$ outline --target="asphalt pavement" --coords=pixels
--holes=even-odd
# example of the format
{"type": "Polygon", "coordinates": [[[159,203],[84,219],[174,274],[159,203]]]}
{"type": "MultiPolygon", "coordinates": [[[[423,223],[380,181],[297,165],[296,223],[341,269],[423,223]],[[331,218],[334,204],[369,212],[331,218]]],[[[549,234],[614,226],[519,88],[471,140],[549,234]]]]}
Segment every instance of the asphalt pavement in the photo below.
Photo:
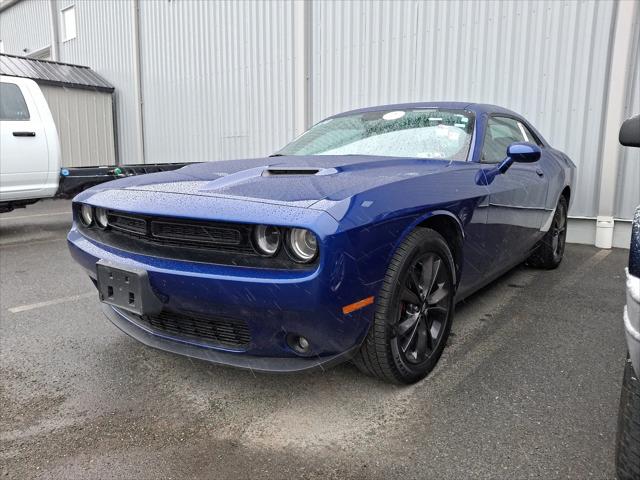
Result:
{"type": "Polygon", "coordinates": [[[406,479],[519,478],[613,478],[616,417],[625,353],[622,310],[625,301],[623,271],[629,251],[568,245],[564,263],[555,272],[519,267],[459,305],[449,344],[435,370],[427,379],[409,387],[391,386],[360,374],[350,363],[312,374],[268,375],[216,366],[148,348],[118,331],[102,316],[94,286],[68,253],[65,236],[70,224],[70,201],[47,201],[0,216],[0,478],[22,479],[39,478],[215,479],[250,478],[401,478],[406,479]]]}

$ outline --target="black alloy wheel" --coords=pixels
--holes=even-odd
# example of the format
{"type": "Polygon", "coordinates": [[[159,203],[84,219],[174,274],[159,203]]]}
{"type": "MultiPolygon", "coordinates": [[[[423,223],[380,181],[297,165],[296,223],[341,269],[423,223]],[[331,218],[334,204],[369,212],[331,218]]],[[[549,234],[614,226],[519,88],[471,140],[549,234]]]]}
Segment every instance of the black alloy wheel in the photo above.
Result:
{"type": "Polygon", "coordinates": [[[431,355],[436,351],[442,339],[446,320],[449,313],[449,302],[452,291],[451,279],[444,265],[444,260],[436,253],[431,252],[418,257],[409,268],[406,274],[400,300],[398,319],[395,324],[396,337],[392,344],[393,352],[402,356],[405,361],[411,364],[420,364],[428,360],[431,355]]]}
{"type": "Polygon", "coordinates": [[[559,200],[556,207],[550,228],[537,244],[526,263],[533,267],[547,269],[553,269],[558,267],[562,261],[564,254],[566,242],[567,228],[567,216],[568,204],[566,196],[562,195],[559,200]]]}
{"type": "Polygon", "coordinates": [[[552,237],[551,245],[555,261],[559,264],[563,256],[566,242],[567,224],[567,209],[566,202],[559,202],[554,215],[553,222],[551,227],[552,237]]]}
{"type": "Polygon", "coordinates": [[[365,339],[353,360],[361,371],[392,383],[409,384],[424,378],[436,365],[445,347],[453,319],[456,271],[452,253],[446,239],[437,232],[428,228],[418,228],[407,237],[394,253],[376,299],[374,318],[365,339]]]}

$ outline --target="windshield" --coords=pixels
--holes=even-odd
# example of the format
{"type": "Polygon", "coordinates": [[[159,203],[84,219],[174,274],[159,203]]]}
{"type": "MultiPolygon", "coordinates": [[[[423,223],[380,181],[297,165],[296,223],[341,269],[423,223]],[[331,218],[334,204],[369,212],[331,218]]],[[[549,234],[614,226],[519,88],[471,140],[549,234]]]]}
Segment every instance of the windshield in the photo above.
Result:
{"type": "Polygon", "coordinates": [[[461,110],[426,109],[411,109],[407,110],[396,110],[376,111],[330,118],[319,123],[277,153],[281,155],[363,155],[442,159],[451,160],[466,160],[471,142],[473,127],[473,113],[461,110]]]}

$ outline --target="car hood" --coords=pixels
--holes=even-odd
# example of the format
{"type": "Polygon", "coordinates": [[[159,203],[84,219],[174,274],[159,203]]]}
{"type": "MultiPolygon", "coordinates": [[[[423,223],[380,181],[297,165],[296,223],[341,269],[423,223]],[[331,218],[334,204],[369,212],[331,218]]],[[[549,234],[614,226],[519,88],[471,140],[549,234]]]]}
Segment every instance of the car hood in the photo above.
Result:
{"type": "Polygon", "coordinates": [[[464,166],[465,162],[452,162],[440,160],[382,157],[353,155],[355,156],[284,156],[193,164],[178,170],[130,177],[94,187],[93,191],[99,190],[122,189],[133,191],[155,192],[251,200],[260,202],[301,207],[310,207],[323,200],[340,201],[364,191],[390,183],[464,166]]]}

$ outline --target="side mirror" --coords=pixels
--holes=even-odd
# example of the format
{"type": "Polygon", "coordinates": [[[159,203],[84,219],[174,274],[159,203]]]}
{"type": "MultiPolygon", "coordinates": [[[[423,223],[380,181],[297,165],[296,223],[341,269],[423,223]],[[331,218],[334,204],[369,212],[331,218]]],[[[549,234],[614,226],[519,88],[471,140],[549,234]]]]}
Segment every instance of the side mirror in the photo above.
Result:
{"type": "Polygon", "coordinates": [[[509,145],[507,149],[507,157],[498,165],[498,169],[503,175],[510,168],[513,163],[532,163],[538,161],[541,155],[541,150],[537,145],[524,142],[516,142],[509,145]]]}
{"type": "Polygon", "coordinates": [[[624,121],[620,129],[619,134],[619,143],[624,146],[633,147],[640,147],[640,115],[636,115],[624,121]]]}
{"type": "Polygon", "coordinates": [[[537,145],[529,143],[519,142],[510,144],[507,150],[507,156],[512,158],[514,162],[530,163],[538,161],[541,155],[541,150],[537,145]]]}

